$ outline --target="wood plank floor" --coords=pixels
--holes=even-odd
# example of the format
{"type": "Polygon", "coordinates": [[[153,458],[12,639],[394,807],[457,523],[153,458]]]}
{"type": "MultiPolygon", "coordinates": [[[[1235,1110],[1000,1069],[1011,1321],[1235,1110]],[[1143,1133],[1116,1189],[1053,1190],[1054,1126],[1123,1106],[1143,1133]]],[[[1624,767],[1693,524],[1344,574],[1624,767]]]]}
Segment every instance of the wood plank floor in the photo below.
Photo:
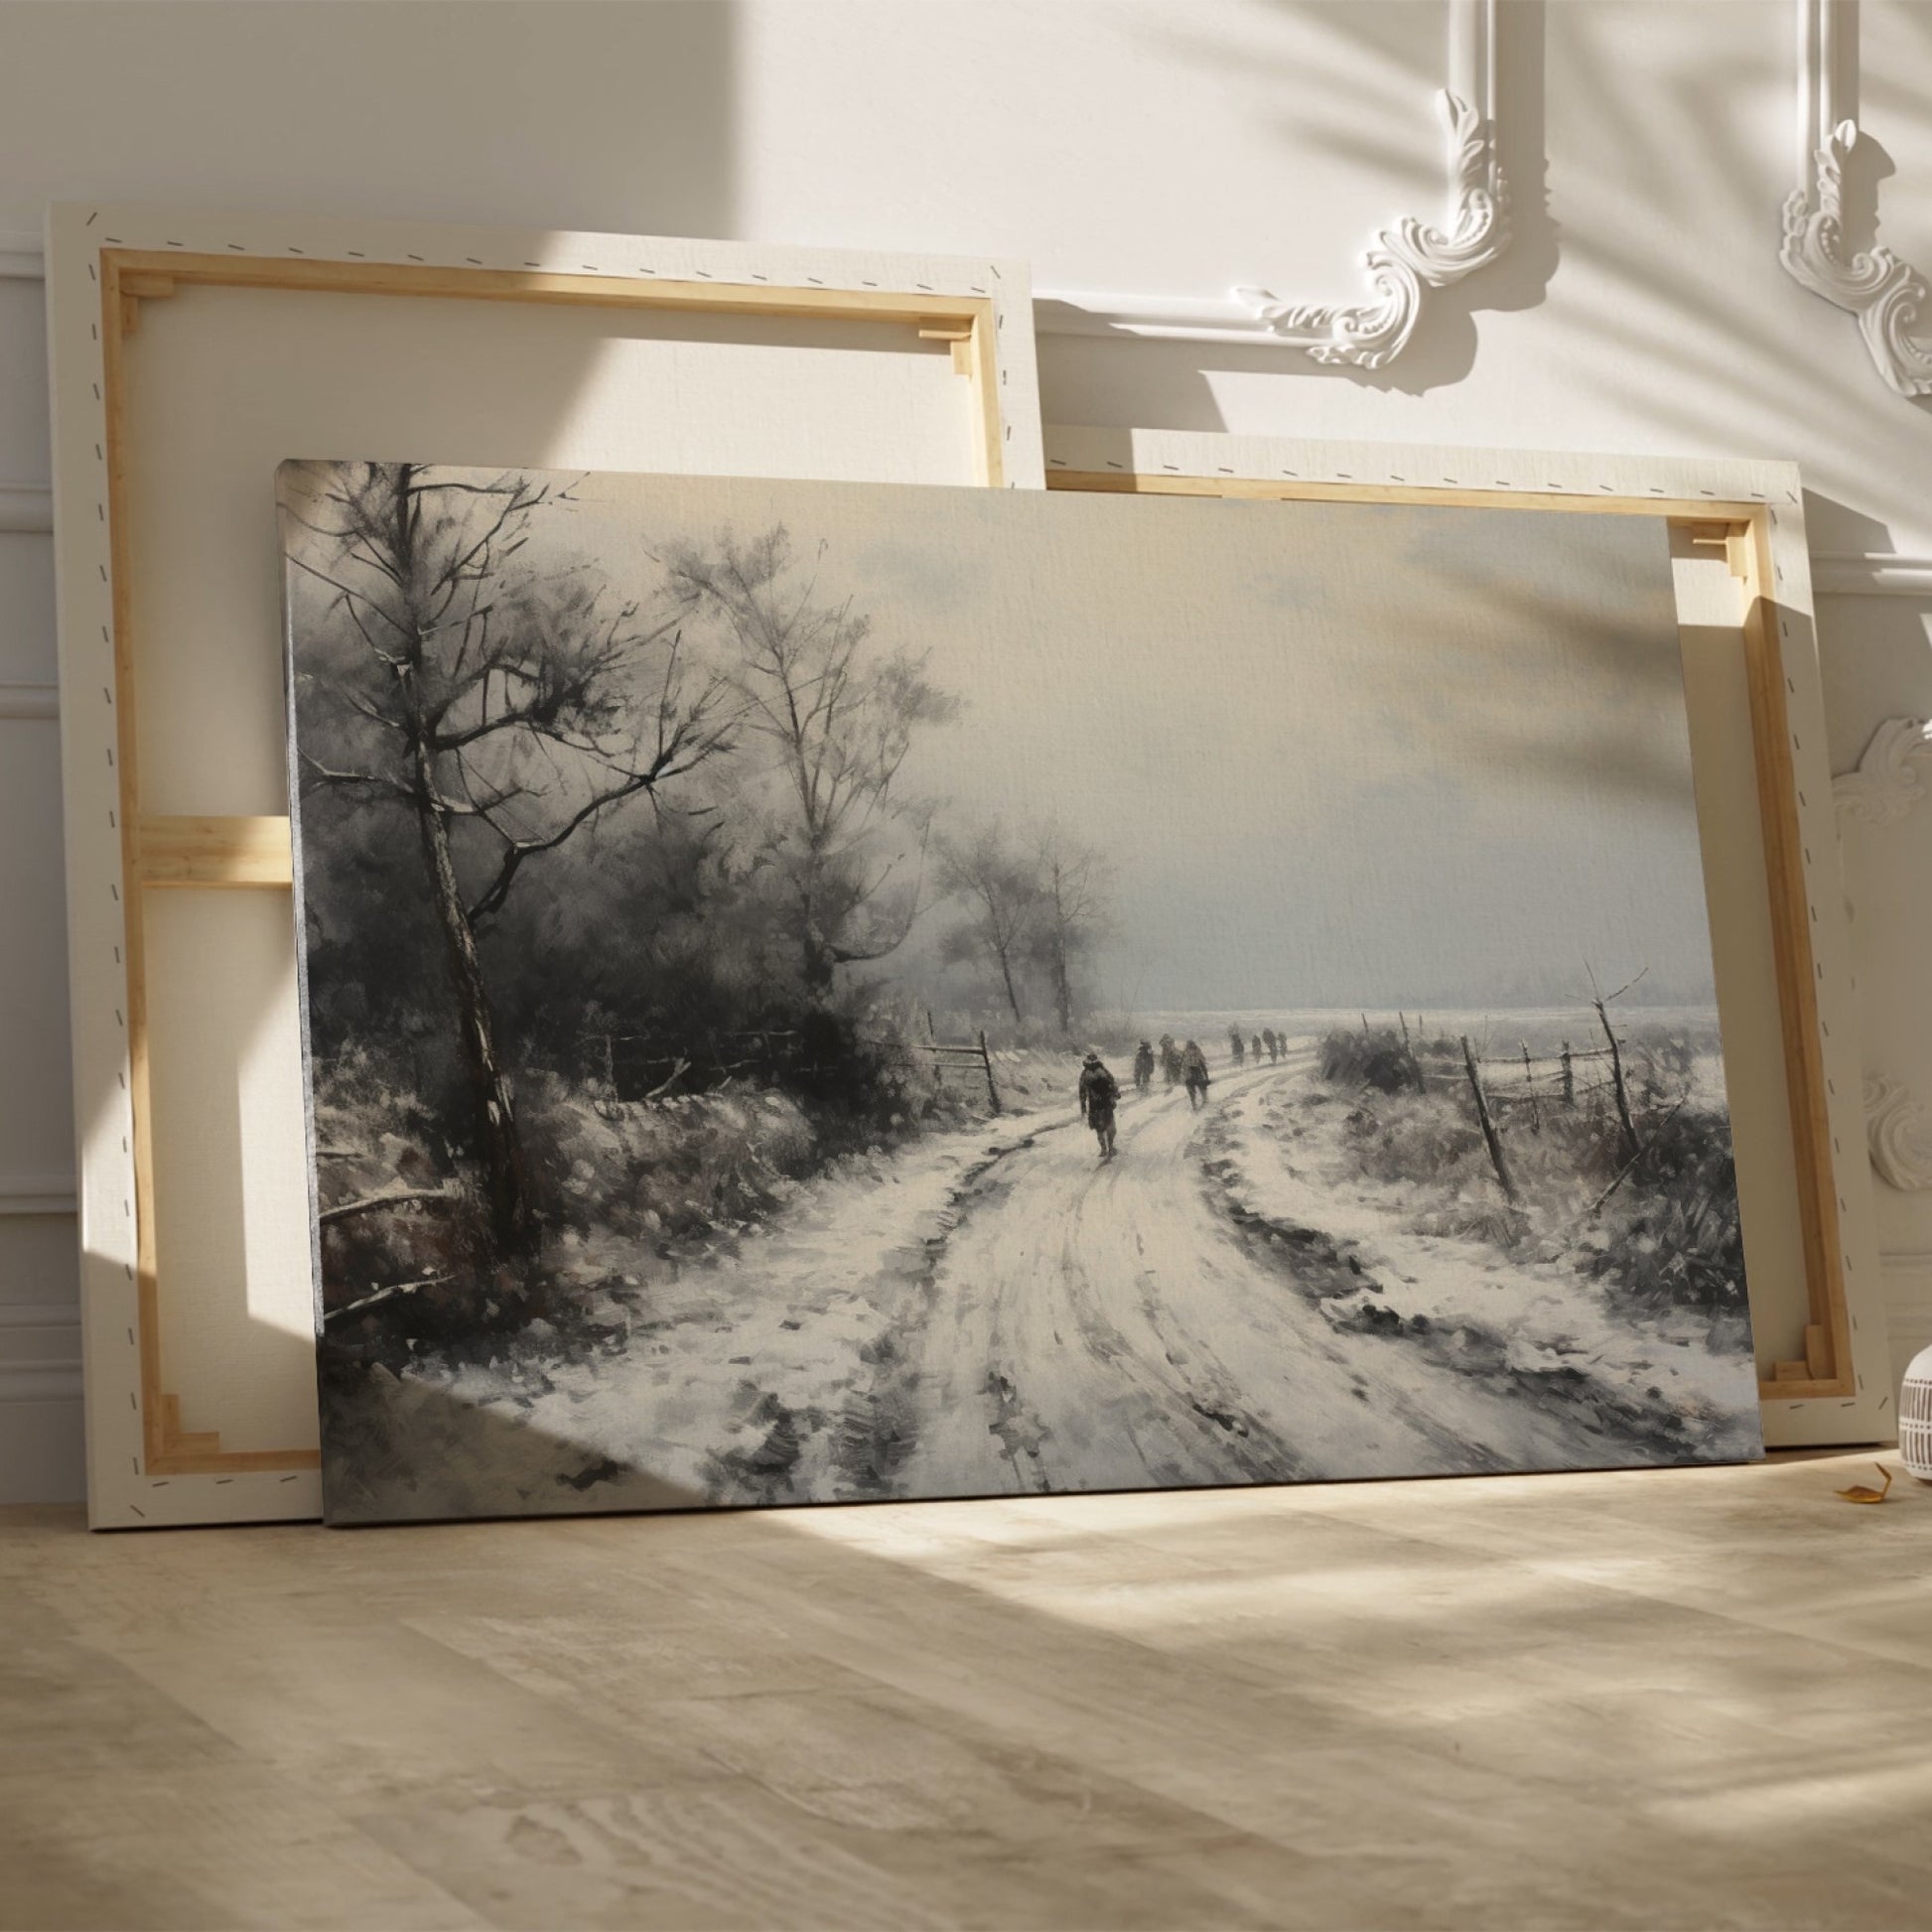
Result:
{"type": "Polygon", "coordinates": [[[1883,1509],[1848,1507],[1832,1491],[1871,1472],[1867,1455],[1785,1459],[1750,1468],[336,1532],[294,1526],[88,1537],[74,1511],[0,1510],[0,1923],[8,1927],[1932,1927],[1932,1490],[1903,1479],[1883,1509]]]}

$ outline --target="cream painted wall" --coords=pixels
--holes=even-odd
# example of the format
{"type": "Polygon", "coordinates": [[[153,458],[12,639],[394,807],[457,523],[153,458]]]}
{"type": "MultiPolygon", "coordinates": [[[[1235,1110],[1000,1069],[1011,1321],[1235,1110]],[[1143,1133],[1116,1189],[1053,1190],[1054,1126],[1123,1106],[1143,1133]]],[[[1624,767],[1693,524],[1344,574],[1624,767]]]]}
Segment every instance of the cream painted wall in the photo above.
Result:
{"type": "MultiPolygon", "coordinates": [[[[690,0],[690,4],[142,4],[0,6],[0,236],[34,232],[50,197],[94,197],[1029,256],[1039,289],[1219,295],[1238,282],[1301,300],[1357,296],[1360,248],[1392,215],[1437,211],[1443,163],[1429,98],[1445,77],[1446,10],[1434,0],[690,0]]],[[[1806,468],[1814,552],[1932,556],[1932,403],[1904,401],[1880,384],[1850,318],[1798,288],[1776,261],[1778,209],[1795,173],[1795,33],[1791,0],[1504,0],[1498,115],[1516,191],[1516,240],[1505,259],[1441,297],[1406,355],[1376,376],[1322,369],[1284,349],[1048,337],[1041,349],[1048,420],[1394,440],[1793,458],[1806,468]]],[[[0,1496],[78,1494],[78,1384],[69,1148],[49,554],[32,490],[48,474],[39,285],[0,278],[0,1496]]],[[[1932,1103],[1932,1026],[1917,993],[1932,921],[1916,883],[1932,854],[1932,810],[1850,832],[1869,1065],[1932,1103]]],[[[1863,0],[1862,110],[1887,244],[1932,267],[1932,3],[1863,0]]],[[[1820,602],[1837,769],[1850,768],[1885,717],[1932,714],[1932,597],[1836,593],[1820,602]]],[[[1932,1193],[1879,1186],[1896,1354],[1932,1337],[1932,1193]]]]}

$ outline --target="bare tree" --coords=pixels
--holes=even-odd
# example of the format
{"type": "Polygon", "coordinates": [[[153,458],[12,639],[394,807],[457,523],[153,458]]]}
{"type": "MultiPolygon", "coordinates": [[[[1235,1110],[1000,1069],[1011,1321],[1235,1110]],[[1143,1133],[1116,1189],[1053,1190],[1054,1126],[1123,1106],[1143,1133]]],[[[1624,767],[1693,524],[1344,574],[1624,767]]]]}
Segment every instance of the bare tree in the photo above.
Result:
{"type": "Polygon", "coordinates": [[[965,918],[944,938],[943,955],[951,961],[976,960],[996,970],[1016,1026],[1025,1024],[1016,975],[1037,937],[1042,904],[1037,879],[1027,855],[1015,851],[997,822],[982,826],[965,839],[941,847],[941,884],[965,902],[965,918]]]}
{"type": "Polygon", "coordinates": [[[613,603],[599,574],[583,565],[542,573],[516,562],[538,510],[568,502],[568,494],[508,474],[484,483],[412,465],[366,465],[347,472],[312,505],[287,507],[312,538],[292,560],[325,590],[344,622],[326,675],[307,674],[296,694],[311,744],[326,736],[343,750],[327,759],[305,755],[305,780],[396,806],[415,822],[451,977],[494,1233],[507,1251],[529,1249],[537,1230],[510,1083],[500,1055],[477,940],[530,860],[555,850],[625,798],[658,791],[730,745],[733,724],[723,683],[689,680],[674,623],[641,625],[635,605],[613,603]]]}
{"type": "Polygon", "coordinates": [[[673,602],[688,614],[715,619],[730,635],[737,663],[732,675],[746,729],[770,744],[782,774],[783,807],[767,830],[768,860],[778,869],[788,896],[803,983],[818,998],[829,992],[837,965],[882,959],[903,943],[919,911],[928,814],[899,787],[899,771],[919,729],[951,719],[957,703],[928,679],[922,655],[873,647],[870,618],[818,591],[816,566],[799,566],[782,525],[746,544],[727,532],[708,548],[682,547],[667,556],[673,602]]]}
{"type": "Polygon", "coordinates": [[[1039,904],[1033,932],[1033,953],[1045,972],[1052,994],[1060,1033],[1071,1033],[1073,1018],[1073,978],[1076,967],[1105,932],[1112,911],[1108,863],[1101,854],[1066,835],[1057,825],[1049,825],[1039,834],[1032,858],[1039,904]]]}

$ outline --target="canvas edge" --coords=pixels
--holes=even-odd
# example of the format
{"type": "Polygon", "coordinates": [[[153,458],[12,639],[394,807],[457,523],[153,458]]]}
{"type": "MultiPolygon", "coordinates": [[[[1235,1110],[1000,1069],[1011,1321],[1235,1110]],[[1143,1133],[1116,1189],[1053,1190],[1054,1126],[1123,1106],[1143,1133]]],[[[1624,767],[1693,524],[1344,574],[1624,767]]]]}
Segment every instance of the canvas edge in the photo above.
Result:
{"type": "MultiPolygon", "coordinates": [[[[305,1172],[306,1246],[310,1270],[311,1317],[316,1349],[314,1367],[321,1446],[321,1381],[324,1311],[317,1131],[315,1109],[304,840],[300,796],[300,753],[298,740],[293,588],[288,529],[293,519],[286,491],[289,472],[305,467],[304,458],[283,459],[275,471],[276,509],[282,556],[279,575],[281,616],[280,648],[284,703],[284,760],[288,796],[291,857],[291,915],[293,924],[296,1008],[301,1075],[305,1172]]],[[[317,1473],[319,1514],[328,1521],[326,1461],[317,1473]]]]}
{"type": "Polygon", "coordinates": [[[1535,451],[1246,436],[1220,432],[1046,425],[1044,436],[1048,479],[1055,473],[1169,475],[1208,480],[1290,481],[1347,488],[1389,486],[1430,491],[1726,501],[1764,503],[1775,600],[1792,621],[1778,642],[1788,685],[1793,767],[1815,961],[1832,1176],[1839,1205],[1847,1315],[1851,1331],[1853,1394],[1760,1400],[1766,1448],[1818,1447],[1889,1441],[1895,1429],[1885,1311],[1861,1094],[1860,1028],[1852,972],[1839,829],[1834,807],[1801,478],[1795,463],[1757,459],[1535,451]]]}
{"type": "Polygon", "coordinates": [[[144,1471],[128,1064],[118,787],[114,759],[115,678],[99,259],[103,247],[268,258],[352,259],[447,268],[541,266],[550,272],[631,279],[642,270],[725,283],[849,287],[900,279],[941,294],[982,295],[995,307],[994,360],[1006,486],[1038,487],[1044,483],[1029,268],[1022,262],[981,257],[801,248],[678,237],[629,236],[63,201],[48,207],[45,240],[64,816],[88,1519],[94,1529],[314,1518],[322,1514],[319,1470],[154,1475],[144,1471]]]}

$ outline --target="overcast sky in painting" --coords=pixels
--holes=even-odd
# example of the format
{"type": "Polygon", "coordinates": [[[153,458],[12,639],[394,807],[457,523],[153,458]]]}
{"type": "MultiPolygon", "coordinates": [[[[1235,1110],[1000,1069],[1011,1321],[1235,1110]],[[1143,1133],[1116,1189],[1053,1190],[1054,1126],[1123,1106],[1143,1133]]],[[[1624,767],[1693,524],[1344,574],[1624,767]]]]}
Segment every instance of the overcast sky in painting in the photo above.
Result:
{"type": "Polygon", "coordinates": [[[786,523],[801,557],[823,548],[819,584],[873,615],[878,643],[928,652],[930,675],[964,700],[957,722],[925,734],[904,770],[909,784],[946,802],[940,826],[996,815],[1017,830],[1048,818],[1105,853],[1114,867],[1117,925],[1093,973],[1100,1002],[1144,1011],[1325,1006],[1571,1004],[1587,991],[1586,961],[1607,988],[1648,967],[1647,996],[1684,1005],[1712,999],[1711,969],[1666,530],[1652,518],[598,475],[573,488],[581,506],[555,534],[602,561],[624,594],[648,595],[653,575],[639,548],[786,523]]]}

